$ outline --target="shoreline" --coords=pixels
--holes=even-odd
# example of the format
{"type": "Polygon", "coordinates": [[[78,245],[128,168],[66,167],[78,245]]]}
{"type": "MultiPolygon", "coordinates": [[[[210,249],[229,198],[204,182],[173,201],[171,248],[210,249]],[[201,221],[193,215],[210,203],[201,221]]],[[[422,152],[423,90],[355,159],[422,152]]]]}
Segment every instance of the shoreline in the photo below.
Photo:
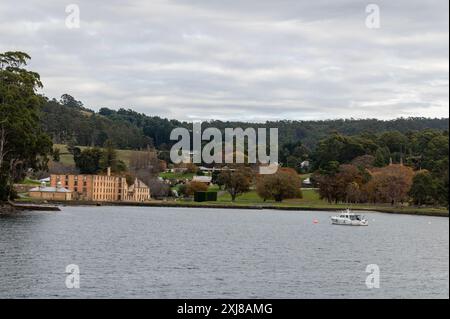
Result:
{"type": "Polygon", "coordinates": [[[28,203],[14,202],[9,201],[7,202],[1,202],[0,205],[0,214],[13,214],[18,213],[24,211],[61,211],[59,205],[48,205],[40,203],[31,203],[33,202],[28,203]]]}
{"type": "MultiPolygon", "coordinates": [[[[187,208],[207,208],[230,209],[268,210],[295,211],[339,211],[346,208],[342,206],[303,206],[283,204],[266,204],[262,205],[242,203],[217,203],[177,202],[162,201],[140,202],[103,202],[81,201],[69,201],[65,202],[59,201],[49,201],[48,204],[57,205],[57,206],[45,206],[44,204],[36,202],[30,202],[22,204],[19,202],[13,203],[16,205],[27,210],[60,210],[58,206],[117,206],[142,207],[164,207],[187,208]]],[[[352,208],[354,211],[373,212],[392,214],[414,215],[419,216],[449,217],[449,211],[444,209],[432,208],[398,207],[357,206],[352,208]]]]}

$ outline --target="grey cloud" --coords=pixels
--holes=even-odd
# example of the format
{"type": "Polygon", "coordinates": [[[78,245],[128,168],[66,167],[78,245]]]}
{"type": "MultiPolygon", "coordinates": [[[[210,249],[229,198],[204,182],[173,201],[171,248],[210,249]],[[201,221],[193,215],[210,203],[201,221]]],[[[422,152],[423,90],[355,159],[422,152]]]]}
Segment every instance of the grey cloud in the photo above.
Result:
{"type": "Polygon", "coordinates": [[[365,27],[365,3],[357,0],[323,1],[271,0],[190,0],[72,1],[79,5],[81,13],[81,28],[69,30],[65,26],[65,4],[55,0],[28,0],[18,1],[2,1],[0,12],[0,51],[19,50],[29,52],[33,59],[30,67],[40,73],[45,86],[44,93],[53,98],[67,92],[75,96],[91,108],[108,107],[130,107],[147,114],[187,120],[220,118],[236,120],[315,119],[348,117],[361,118],[369,117],[388,118],[403,116],[448,117],[448,1],[376,1],[381,10],[381,29],[372,30],[365,27]]]}

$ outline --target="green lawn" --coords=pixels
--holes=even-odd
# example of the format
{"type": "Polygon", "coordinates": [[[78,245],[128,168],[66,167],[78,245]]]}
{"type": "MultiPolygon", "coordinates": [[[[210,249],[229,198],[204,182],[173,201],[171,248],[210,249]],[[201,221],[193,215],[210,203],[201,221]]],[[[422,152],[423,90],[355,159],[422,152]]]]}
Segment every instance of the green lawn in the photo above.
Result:
{"type": "MultiPolygon", "coordinates": [[[[73,166],[75,165],[72,154],[69,153],[67,149],[67,145],[63,144],[54,144],[54,148],[58,148],[60,151],[60,162],[64,164],[65,165],[73,166]]],[[[130,161],[131,155],[136,152],[140,152],[139,151],[133,150],[117,150],[117,155],[119,160],[121,160],[128,166],[130,161]]],[[[83,146],[76,146],[78,147],[82,150],[87,148],[89,147],[83,146]]]]}
{"type": "Polygon", "coordinates": [[[159,174],[159,176],[165,179],[187,179],[191,180],[195,174],[193,173],[177,173],[167,172],[163,172],[159,174]]]}
{"type": "MultiPolygon", "coordinates": [[[[287,205],[310,204],[325,204],[326,202],[320,199],[318,194],[315,190],[311,189],[303,189],[302,192],[303,198],[299,199],[294,199],[286,200],[281,203],[277,203],[273,200],[269,200],[265,201],[258,196],[255,190],[253,190],[240,196],[236,198],[236,203],[242,203],[259,205],[262,204],[270,204],[287,205]]],[[[222,192],[218,198],[218,202],[231,202],[231,197],[227,192],[222,192]]]]}
{"type": "Polygon", "coordinates": [[[29,178],[25,178],[24,180],[17,184],[28,185],[40,185],[41,183],[39,181],[30,179],[29,178]]]}

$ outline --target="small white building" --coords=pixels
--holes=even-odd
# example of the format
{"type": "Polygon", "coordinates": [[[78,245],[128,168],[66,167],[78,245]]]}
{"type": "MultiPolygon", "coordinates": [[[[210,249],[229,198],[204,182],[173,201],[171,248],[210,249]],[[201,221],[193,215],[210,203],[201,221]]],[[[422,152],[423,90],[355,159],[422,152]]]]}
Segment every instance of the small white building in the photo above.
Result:
{"type": "Polygon", "coordinates": [[[310,162],[306,160],[306,161],[301,162],[300,166],[301,166],[302,169],[306,169],[309,168],[310,164],[310,162]]]}

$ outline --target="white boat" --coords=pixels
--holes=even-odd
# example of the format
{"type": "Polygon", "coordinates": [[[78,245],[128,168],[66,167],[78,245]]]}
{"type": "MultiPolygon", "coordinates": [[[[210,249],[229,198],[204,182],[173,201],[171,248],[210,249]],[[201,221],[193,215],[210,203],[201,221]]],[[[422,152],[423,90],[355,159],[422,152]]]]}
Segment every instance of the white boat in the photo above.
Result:
{"type": "Polygon", "coordinates": [[[363,216],[362,215],[351,212],[349,208],[338,215],[331,217],[331,220],[332,224],[337,225],[360,226],[368,226],[368,220],[363,216]]]}

